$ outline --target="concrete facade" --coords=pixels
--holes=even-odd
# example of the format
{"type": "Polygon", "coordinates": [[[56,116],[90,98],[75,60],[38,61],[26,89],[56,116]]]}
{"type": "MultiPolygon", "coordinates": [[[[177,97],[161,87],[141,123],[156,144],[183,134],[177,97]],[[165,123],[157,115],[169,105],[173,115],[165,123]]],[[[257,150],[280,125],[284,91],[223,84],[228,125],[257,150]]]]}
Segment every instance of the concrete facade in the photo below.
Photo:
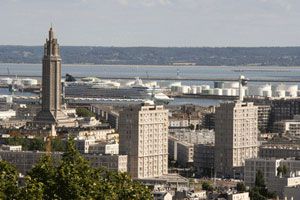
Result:
{"type": "MultiPolygon", "coordinates": [[[[32,151],[16,151],[18,152],[10,151],[0,151],[0,155],[1,159],[2,159],[14,165],[15,165],[18,170],[18,171],[24,175],[38,162],[40,158],[46,154],[46,152],[32,151]]],[[[82,155],[88,160],[90,161],[92,167],[105,167],[109,170],[113,170],[123,172],[127,172],[127,155],[105,155],[87,154],[82,155]]],[[[61,158],[63,153],[59,152],[54,152],[53,154],[52,152],[52,157],[57,164],[61,158]]]]}
{"type": "Polygon", "coordinates": [[[37,115],[35,119],[35,124],[42,126],[48,126],[54,124],[58,126],[76,126],[75,120],[71,121],[68,117],[62,110],[62,94],[61,71],[61,61],[60,50],[59,45],[56,38],[55,38],[52,26],[49,31],[49,37],[44,45],[44,52],[42,74],[42,109],[37,115]]]}
{"type": "Polygon", "coordinates": [[[257,107],[252,104],[254,103],[245,103],[237,101],[239,102],[223,103],[216,110],[215,133],[215,171],[218,176],[227,176],[234,177],[236,173],[238,176],[242,176],[243,171],[243,167],[245,163],[245,159],[257,157],[258,149],[258,140],[257,142],[258,134],[258,120],[257,107]]]}
{"type": "Polygon", "coordinates": [[[138,105],[129,107],[120,112],[119,125],[120,141],[119,145],[120,153],[128,156],[128,168],[129,172],[133,178],[146,178],[157,177],[168,174],[168,111],[163,106],[149,105],[138,105]]]}
{"type": "Polygon", "coordinates": [[[214,154],[215,148],[213,144],[195,144],[194,147],[194,165],[196,172],[197,175],[200,176],[208,176],[212,177],[214,174],[214,154]]]}

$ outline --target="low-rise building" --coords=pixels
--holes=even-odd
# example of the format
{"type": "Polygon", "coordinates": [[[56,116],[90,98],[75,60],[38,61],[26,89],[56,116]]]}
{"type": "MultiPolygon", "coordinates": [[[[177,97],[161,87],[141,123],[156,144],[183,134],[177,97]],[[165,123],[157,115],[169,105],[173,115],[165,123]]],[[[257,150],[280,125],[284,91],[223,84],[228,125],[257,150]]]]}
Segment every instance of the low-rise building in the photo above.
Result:
{"type": "Polygon", "coordinates": [[[189,167],[193,163],[194,153],[194,144],[189,143],[184,141],[181,141],[174,137],[169,135],[168,138],[168,145],[169,143],[168,149],[169,157],[172,161],[173,160],[177,161],[178,165],[182,167],[189,167]]]}
{"type": "Polygon", "coordinates": [[[22,146],[20,145],[2,145],[1,148],[3,151],[22,151],[22,146]]]}
{"type": "Polygon", "coordinates": [[[296,200],[300,199],[300,185],[296,185],[298,186],[293,186],[285,187],[284,189],[284,193],[283,195],[285,200],[296,200]]]}
{"type": "Polygon", "coordinates": [[[189,143],[182,141],[178,141],[177,144],[177,162],[180,166],[185,167],[190,167],[194,161],[194,144],[189,143]]]}
{"type": "Polygon", "coordinates": [[[266,144],[259,147],[259,157],[266,158],[287,158],[291,157],[300,158],[300,144],[266,144]]]}
{"type": "MultiPolygon", "coordinates": [[[[46,152],[36,151],[0,151],[0,157],[4,160],[14,165],[18,170],[21,174],[25,174],[38,162],[40,158],[46,154],[46,152]]],[[[123,172],[127,172],[127,155],[107,155],[87,154],[83,154],[84,158],[85,158],[90,161],[92,167],[105,167],[109,170],[111,170],[123,172]]],[[[57,164],[62,157],[63,153],[61,152],[53,152],[51,155],[55,162],[57,164]]]]}
{"type": "Polygon", "coordinates": [[[279,133],[280,133],[294,137],[300,138],[300,120],[298,115],[297,117],[293,117],[295,118],[291,120],[285,120],[277,122],[274,123],[273,128],[274,132],[279,133]]]}
{"type": "Polygon", "coordinates": [[[242,193],[237,193],[229,194],[228,196],[228,200],[250,200],[249,192],[244,192],[242,193]]]}
{"type": "Polygon", "coordinates": [[[195,144],[194,147],[194,167],[198,176],[208,176],[212,177],[214,173],[214,145],[212,144],[195,144]]]}
{"type": "Polygon", "coordinates": [[[246,185],[252,187],[255,185],[255,179],[257,171],[261,171],[264,177],[265,181],[267,185],[272,183],[273,182],[275,177],[277,177],[278,173],[277,169],[278,169],[279,166],[283,167],[284,165],[287,169],[287,173],[297,172],[300,171],[300,160],[290,159],[278,159],[272,158],[268,159],[262,158],[254,158],[250,159],[246,159],[245,163],[244,174],[244,180],[246,185]]]}

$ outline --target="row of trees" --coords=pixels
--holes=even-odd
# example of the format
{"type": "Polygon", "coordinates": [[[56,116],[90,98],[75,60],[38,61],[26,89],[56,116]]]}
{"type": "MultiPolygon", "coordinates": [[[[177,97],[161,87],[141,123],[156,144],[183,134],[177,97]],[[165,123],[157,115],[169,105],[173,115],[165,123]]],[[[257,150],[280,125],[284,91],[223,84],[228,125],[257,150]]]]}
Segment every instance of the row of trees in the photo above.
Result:
{"type": "Polygon", "coordinates": [[[83,158],[75,148],[74,141],[70,140],[67,144],[66,150],[59,164],[55,164],[50,156],[43,157],[28,173],[23,184],[18,183],[18,173],[15,167],[4,161],[0,161],[0,199],[12,199],[29,200],[33,199],[38,200],[50,200],[54,199],[63,200],[70,199],[74,200],[81,199],[101,199],[105,200],[116,199],[124,200],[129,199],[153,199],[150,190],[145,186],[138,182],[132,180],[128,174],[108,171],[105,169],[100,169],[91,167],[88,161],[83,158]]]}
{"type": "MultiPolygon", "coordinates": [[[[27,138],[19,136],[15,136],[13,137],[2,139],[3,142],[8,145],[21,145],[23,150],[28,151],[26,150],[33,151],[45,151],[46,142],[45,142],[44,138],[27,138]]],[[[58,138],[54,138],[51,142],[52,150],[55,151],[65,151],[65,145],[62,140],[58,138]]]]}

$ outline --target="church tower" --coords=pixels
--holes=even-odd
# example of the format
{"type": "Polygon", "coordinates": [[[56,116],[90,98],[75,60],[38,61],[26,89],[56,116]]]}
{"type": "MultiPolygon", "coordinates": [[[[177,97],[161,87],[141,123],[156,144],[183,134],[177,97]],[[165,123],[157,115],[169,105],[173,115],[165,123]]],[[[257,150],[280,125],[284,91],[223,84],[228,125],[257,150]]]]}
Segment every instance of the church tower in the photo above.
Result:
{"type": "Polygon", "coordinates": [[[54,35],[52,26],[49,31],[49,37],[44,45],[44,54],[42,62],[43,62],[42,71],[42,108],[40,112],[36,116],[35,122],[41,125],[51,125],[55,124],[59,126],[58,122],[67,122],[68,116],[62,112],[61,106],[62,102],[62,95],[61,72],[61,59],[59,45],[54,35]]]}

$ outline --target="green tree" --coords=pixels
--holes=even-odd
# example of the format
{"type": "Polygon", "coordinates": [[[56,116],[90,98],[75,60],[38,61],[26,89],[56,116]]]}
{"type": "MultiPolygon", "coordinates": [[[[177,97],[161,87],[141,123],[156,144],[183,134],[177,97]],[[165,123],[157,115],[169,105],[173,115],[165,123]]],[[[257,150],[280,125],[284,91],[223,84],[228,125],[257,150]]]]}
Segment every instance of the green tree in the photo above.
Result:
{"type": "Polygon", "coordinates": [[[73,200],[82,199],[87,199],[126,200],[151,199],[152,197],[150,190],[146,187],[138,182],[134,181],[125,173],[112,172],[104,169],[98,169],[91,167],[88,161],[84,159],[76,149],[72,139],[67,142],[66,152],[63,154],[61,162],[56,167],[51,157],[43,157],[40,161],[29,173],[30,178],[28,184],[31,190],[26,190],[27,192],[36,190],[43,191],[43,199],[49,200],[52,199],[75,199],[73,200]]]}
{"type": "Polygon", "coordinates": [[[25,187],[22,187],[20,190],[18,198],[20,200],[44,200],[44,195],[43,197],[44,191],[44,187],[43,183],[36,181],[38,180],[33,179],[32,180],[30,176],[26,176],[25,181],[25,187]]]}
{"type": "Polygon", "coordinates": [[[205,190],[209,191],[213,191],[213,187],[211,183],[207,181],[204,181],[202,184],[202,189],[205,190]]]}
{"type": "Polygon", "coordinates": [[[238,185],[236,187],[238,192],[245,192],[246,191],[246,187],[244,183],[240,182],[236,184],[238,185]]]}
{"type": "Polygon", "coordinates": [[[85,108],[79,107],[80,108],[76,108],[76,114],[80,117],[95,117],[95,114],[89,110],[85,108]]]}
{"type": "Polygon", "coordinates": [[[27,184],[32,184],[33,186],[37,184],[42,184],[43,186],[43,199],[48,200],[54,199],[57,197],[56,194],[57,184],[55,179],[56,177],[56,169],[50,156],[43,156],[39,161],[28,173],[29,178],[28,179],[26,183],[27,184]]]}
{"type": "Polygon", "coordinates": [[[288,169],[286,165],[283,165],[282,170],[283,175],[287,175],[288,173],[288,169]]]}
{"type": "Polygon", "coordinates": [[[256,174],[255,182],[255,186],[259,188],[264,188],[266,187],[264,178],[263,174],[259,169],[256,174]]]}
{"type": "Polygon", "coordinates": [[[15,167],[5,161],[0,160],[0,199],[16,199],[16,198],[18,194],[18,173],[15,167]]]}

